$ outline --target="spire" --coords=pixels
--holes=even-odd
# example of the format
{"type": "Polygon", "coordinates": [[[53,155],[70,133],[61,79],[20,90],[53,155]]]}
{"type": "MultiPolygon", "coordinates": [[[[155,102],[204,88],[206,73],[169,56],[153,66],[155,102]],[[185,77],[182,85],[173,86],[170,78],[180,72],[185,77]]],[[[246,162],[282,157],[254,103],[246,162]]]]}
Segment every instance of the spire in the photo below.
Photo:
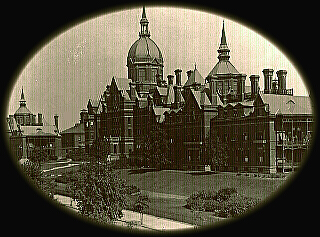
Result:
{"type": "Polygon", "coordinates": [[[221,42],[218,50],[219,55],[218,57],[219,61],[225,60],[229,60],[230,57],[229,54],[230,51],[227,45],[226,37],[225,33],[224,22],[223,20],[222,34],[221,38],[221,42]]]}
{"type": "Polygon", "coordinates": [[[19,103],[20,101],[20,106],[26,106],[26,102],[23,90],[23,86],[22,88],[21,97],[19,103]]]}
{"type": "Polygon", "coordinates": [[[143,6],[143,8],[142,17],[140,21],[141,29],[140,34],[139,32],[139,37],[150,37],[150,33],[148,29],[148,25],[149,23],[146,17],[145,6],[143,6]]]}
{"type": "Polygon", "coordinates": [[[145,7],[146,6],[143,6],[142,19],[146,18],[145,7]]]}

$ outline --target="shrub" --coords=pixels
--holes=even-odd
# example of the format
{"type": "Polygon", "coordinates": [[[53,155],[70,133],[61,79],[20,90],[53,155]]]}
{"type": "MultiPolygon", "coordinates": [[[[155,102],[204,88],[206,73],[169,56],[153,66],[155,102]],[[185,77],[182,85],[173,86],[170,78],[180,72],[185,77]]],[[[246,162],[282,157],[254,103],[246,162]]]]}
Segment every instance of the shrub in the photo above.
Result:
{"type": "Polygon", "coordinates": [[[208,191],[202,190],[204,191],[194,193],[187,199],[187,203],[186,207],[196,211],[205,211],[214,212],[216,216],[228,218],[229,217],[235,217],[242,214],[254,206],[258,203],[259,199],[257,199],[246,197],[237,193],[237,190],[234,188],[224,188],[219,190],[219,191],[215,193],[212,191],[208,191]]]}
{"type": "Polygon", "coordinates": [[[227,201],[230,197],[232,194],[237,193],[237,190],[234,188],[225,188],[221,189],[217,192],[216,199],[221,202],[222,201],[227,201]]]}
{"type": "Polygon", "coordinates": [[[219,216],[224,217],[235,217],[245,213],[247,211],[258,203],[258,199],[251,198],[235,193],[230,196],[228,200],[223,202],[220,202],[219,211],[219,216]]]}

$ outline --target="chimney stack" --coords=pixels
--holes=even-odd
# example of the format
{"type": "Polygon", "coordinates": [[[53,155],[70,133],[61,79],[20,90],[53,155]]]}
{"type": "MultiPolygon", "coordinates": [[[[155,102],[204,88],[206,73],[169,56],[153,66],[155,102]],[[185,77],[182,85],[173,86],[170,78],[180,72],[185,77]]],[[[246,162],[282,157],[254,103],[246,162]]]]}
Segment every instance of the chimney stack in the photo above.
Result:
{"type": "Polygon", "coordinates": [[[173,72],[175,72],[176,80],[176,84],[177,86],[181,86],[181,74],[182,70],[181,69],[177,69],[173,72]]]}
{"type": "Polygon", "coordinates": [[[238,89],[237,93],[240,97],[240,101],[243,101],[244,100],[245,88],[245,84],[246,76],[248,75],[244,74],[241,74],[238,79],[238,89]]]}
{"type": "Polygon", "coordinates": [[[38,125],[43,125],[42,116],[42,114],[40,113],[38,113],[38,125]]]}
{"type": "Polygon", "coordinates": [[[272,69],[265,69],[262,71],[264,75],[264,92],[265,94],[269,94],[270,93],[272,80],[274,70],[272,69]]]}
{"type": "Polygon", "coordinates": [[[168,75],[167,77],[168,81],[168,85],[173,85],[173,80],[174,76],[172,75],[168,75]]]}
{"type": "Polygon", "coordinates": [[[190,70],[186,72],[187,74],[187,78],[189,79],[193,71],[191,70],[190,70]]]}
{"type": "Polygon", "coordinates": [[[59,116],[56,114],[54,116],[54,120],[57,131],[58,132],[59,132],[58,121],[59,116]]]}
{"type": "Polygon", "coordinates": [[[287,71],[285,70],[279,70],[276,72],[278,79],[278,93],[281,94],[285,94],[286,86],[286,81],[287,71]]]}
{"type": "Polygon", "coordinates": [[[260,76],[258,75],[252,75],[248,78],[250,78],[251,86],[251,94],[252,96],[256,96],[258,94],[259,90],[259,80],[260,76]]]}

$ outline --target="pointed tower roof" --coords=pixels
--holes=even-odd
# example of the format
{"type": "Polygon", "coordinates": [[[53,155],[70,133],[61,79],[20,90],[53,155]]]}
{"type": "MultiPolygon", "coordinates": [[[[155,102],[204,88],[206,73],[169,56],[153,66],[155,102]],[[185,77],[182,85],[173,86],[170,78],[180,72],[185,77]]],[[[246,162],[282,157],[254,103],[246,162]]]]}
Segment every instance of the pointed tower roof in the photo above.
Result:
{"type": "Polygon", "coordinates": [[[219,61],[225,60],[229,60],[230,57],[229,54],[230,51],[227,45],[227,42],[225,33],[224,20],[223,22],[222,33],[221,37],[221,41],[218,51],[219,55],[218,57],[219,61]]]}
{"type": "Polygon", "coordinates": [[[150,37],[150,33],[148,29],[148,25],[149,23],[146,17],[145,6],[143,6],[142,17],[140,21],[141,29],[140,34],[139,32],[139,37],[150,37]]]}
{"type": "Polygon", "coordinates": [[[197,71],[196,65],[195,63],[195,68],[192,72],[191,70],[191,74],[190,76],[184,85],[184,87],[186,87],[191,86],[195,84],[199,84],[203,85],[205,82],[204,78],[202,76],[198,70],[197,71]]]}
{"type": "Polygon", "coordinates": [[[226,38],[224,22],[223,20],[222,32],[220,45],[217,51],[218,51],[219,55],[218,56],[219,61],[210,72],[207,77],[212,77],[221,75],[232,74],[240,74],[238,71],[232,64],[229,60],[230,56],[229,54],[230,50],[228,47],[226,38]]]}
{"type": "Polygon", "coordinates": [[[28,108],[26,106],[26,102],[23,89],[22,87],[21,97],[20,98],[19,104],[20,102],[20,107],[18,109],[14,114],[15,115],[25,115],[32,114],[28,108]]]}
{"type": "Polygon", "coordinates": [[[146,18],[145,7],[146,6],[143,6],[142,19],[146,18]]]}
{"type": "Polygon", "coordinates": [[[22,88],[21,97],[19,103],[20,101],[20,106],[26,106],[26,102],[24,94],[23,87],[22,88]]]}

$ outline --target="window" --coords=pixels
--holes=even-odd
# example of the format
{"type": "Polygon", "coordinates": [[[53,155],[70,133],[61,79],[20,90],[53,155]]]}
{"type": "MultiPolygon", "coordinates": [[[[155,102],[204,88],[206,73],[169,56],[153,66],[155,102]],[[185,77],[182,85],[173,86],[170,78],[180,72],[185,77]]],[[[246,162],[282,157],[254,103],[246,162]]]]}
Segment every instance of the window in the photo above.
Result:
{"type": "Polygon", "coordinates": [[[128,117],[128,125],[132,125],[131,124],[132,120],[131,122],[131,117],[128,117]]]}
{"type": "Polygon", "coordinates": [[[259,158],[259,162],[262,163],[263,161],[263,157],[261,155],[259,158]]]}
{"type": "Polygon", "coordinates": [[[249,160],[247,156],[245,157],[244,158],[244,162],[248,162],[249,160]]]}
{"type": "Polygon", "coordinates": [[[144,81],[145,77],[145,69],[139,69],[139,81],[144,81]]]}
{"type": "Polygon", "coordinates": [[[117,153],[117,144],[114,144],[114,153],[117,153]]]}
{"type": "Polygon", "coordinates": [[[78,141],[81,141],[81,136],[79,136],[78,139],[78,141]]]}
{"type": "Polygon", "coordinates": [[[132,135],[132,129],[130,127],[128,130],[128,136],[131,137],[132,135]]]}

